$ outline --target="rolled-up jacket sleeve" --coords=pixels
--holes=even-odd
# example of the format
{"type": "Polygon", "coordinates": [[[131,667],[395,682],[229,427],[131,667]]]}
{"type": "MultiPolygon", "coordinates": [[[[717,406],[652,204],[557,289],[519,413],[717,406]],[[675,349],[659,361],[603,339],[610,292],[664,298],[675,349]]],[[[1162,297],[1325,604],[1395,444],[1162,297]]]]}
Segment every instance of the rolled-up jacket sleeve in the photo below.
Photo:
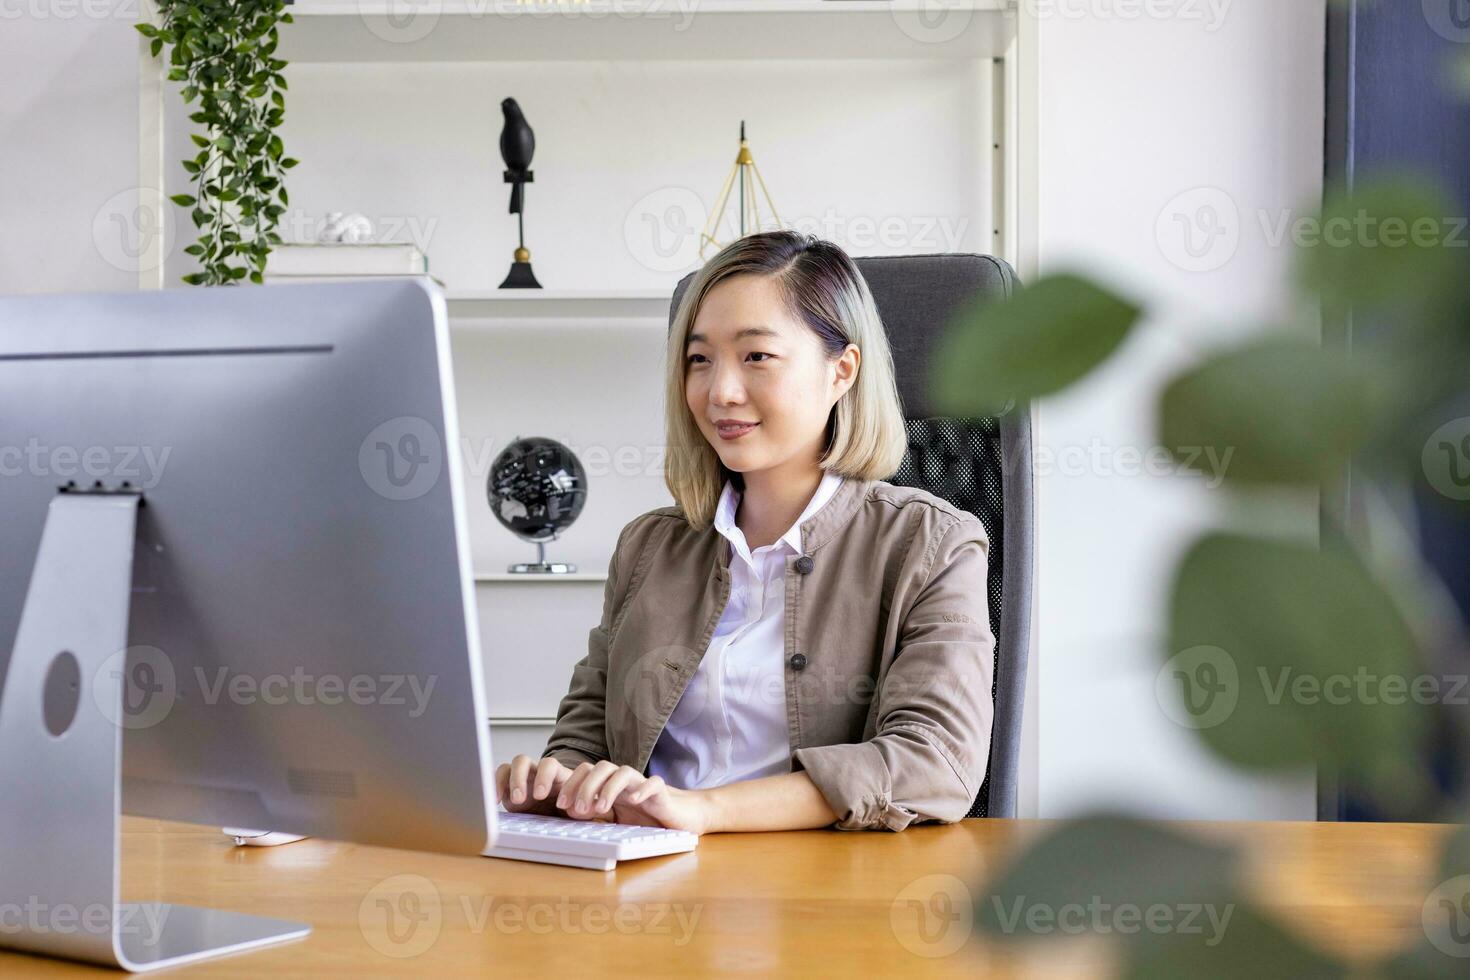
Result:
{"type": "Polygon", "coordinates": [[[793,752],[793,771],[805,771],[837,815],[836,829],[903,829],[913,822],[961,820],[968,811],[986,774],[993,720],[992,688],[995,640],[989,621],[987,599],[988,537],[979,519],[970,514],[955,521],[938,539],[923,578],[924,583],[898,631],[897,652],[875,690],[876,731],[864,742],[805,747],[793,752]]]}
{"type": "Polygon", "coordinates": [[[636,518],[620,531],[610,562],[605,586],[602,615],[599,624],[589,631],[588,653],[574,665],[568,692],[559,703],[556,722],[543,756],[555,757],[571,769],[584,762],[597,762],[609,758],[606,731],[606,699],[609,643],[620,600],[622,570],[634,563],[625,551],[632,527],[639,522],[636,518]]]}

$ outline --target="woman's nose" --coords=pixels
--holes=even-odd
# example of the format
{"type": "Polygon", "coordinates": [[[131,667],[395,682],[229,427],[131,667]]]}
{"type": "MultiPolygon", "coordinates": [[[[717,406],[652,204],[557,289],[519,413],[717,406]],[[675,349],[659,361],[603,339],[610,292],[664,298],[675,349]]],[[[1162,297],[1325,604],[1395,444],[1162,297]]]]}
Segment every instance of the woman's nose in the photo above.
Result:
{"type": "Polygon", "coordinates": [[[711,382],[711,400],[720,404],[736,403],[743,400],[743,387],[737,370],[733,368],[724,368],[716,366],[711,382]]]}

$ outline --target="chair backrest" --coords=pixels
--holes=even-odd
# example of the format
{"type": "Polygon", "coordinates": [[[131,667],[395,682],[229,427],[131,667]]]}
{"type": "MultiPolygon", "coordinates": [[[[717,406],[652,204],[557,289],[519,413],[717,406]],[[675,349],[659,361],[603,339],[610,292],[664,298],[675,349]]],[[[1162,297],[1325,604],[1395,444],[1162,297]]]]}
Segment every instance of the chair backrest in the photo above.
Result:
{"type": "MultiPolygon", "coordinates": [[[[1030,413],[1026,405],[1014,405],[997,417],[954,418],[935,415],[927,389],[931,354],[951,317],[961,305],[1010,297],[1020,284],[1007,262],[989,255],[947,254],[855,258],[873,296],[889,338],[907,429],[909,450],[890,484],[919,487],[979,517],[991,541],[988,569],[988,610],[997,640],[993,689],[994,721],[987,774],[967,817],[1009,817],[1015,815],[1021,729],[1028,659],[1033,553],[1033,503],[1030,413]]],[[[689,273],[676,285],[670,309],[670,327],[684,293],[696,273],[689,273]]]]}

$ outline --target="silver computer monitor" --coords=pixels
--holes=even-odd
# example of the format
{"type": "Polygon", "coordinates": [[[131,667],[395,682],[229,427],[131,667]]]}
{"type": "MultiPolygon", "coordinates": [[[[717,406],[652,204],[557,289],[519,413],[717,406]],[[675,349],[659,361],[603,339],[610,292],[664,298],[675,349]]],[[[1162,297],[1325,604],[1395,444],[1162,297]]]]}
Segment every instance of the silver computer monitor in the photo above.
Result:
{"type": "MultiPolygon", "coordinates": [[[[445,302],[430,279],[379,280],[0,298],[0,675],[0,732],[22,744],[0,742],[0,828],[52,820],[51,836],[87,835],[86,819],[50,814],[44,784],[87,739],[119,732],[122,811],[207,824],[255,827],[397,847],[479,854],[494,843],[494,797],[445,302]],[[116,616],[100,601],[124,550],[131,562],[122,642],[103,650],[116,616]]],[[[8,833],[0,851],[26,846],[8,833]]]]}

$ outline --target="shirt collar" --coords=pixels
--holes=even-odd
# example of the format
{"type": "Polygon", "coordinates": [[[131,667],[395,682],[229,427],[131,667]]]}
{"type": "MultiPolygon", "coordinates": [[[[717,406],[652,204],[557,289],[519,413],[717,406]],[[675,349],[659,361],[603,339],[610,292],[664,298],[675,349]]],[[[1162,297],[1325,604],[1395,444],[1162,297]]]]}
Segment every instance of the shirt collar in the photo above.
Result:
{"type": "MultiPolygon", "coordinates": [[[[834,497],[844,482],[843,476],[830,470],[824,470],[821,482],[803,512],[791,526],[778,540],[784,542],[797,554],[802,554],[802,524],[806,522],[834,497]]],[[[735,516],[741,494],[727,478],[718,503],[713,523],[716,530],[738,547],[744,544],[744,537],[736,525],[735,516]]]]}

